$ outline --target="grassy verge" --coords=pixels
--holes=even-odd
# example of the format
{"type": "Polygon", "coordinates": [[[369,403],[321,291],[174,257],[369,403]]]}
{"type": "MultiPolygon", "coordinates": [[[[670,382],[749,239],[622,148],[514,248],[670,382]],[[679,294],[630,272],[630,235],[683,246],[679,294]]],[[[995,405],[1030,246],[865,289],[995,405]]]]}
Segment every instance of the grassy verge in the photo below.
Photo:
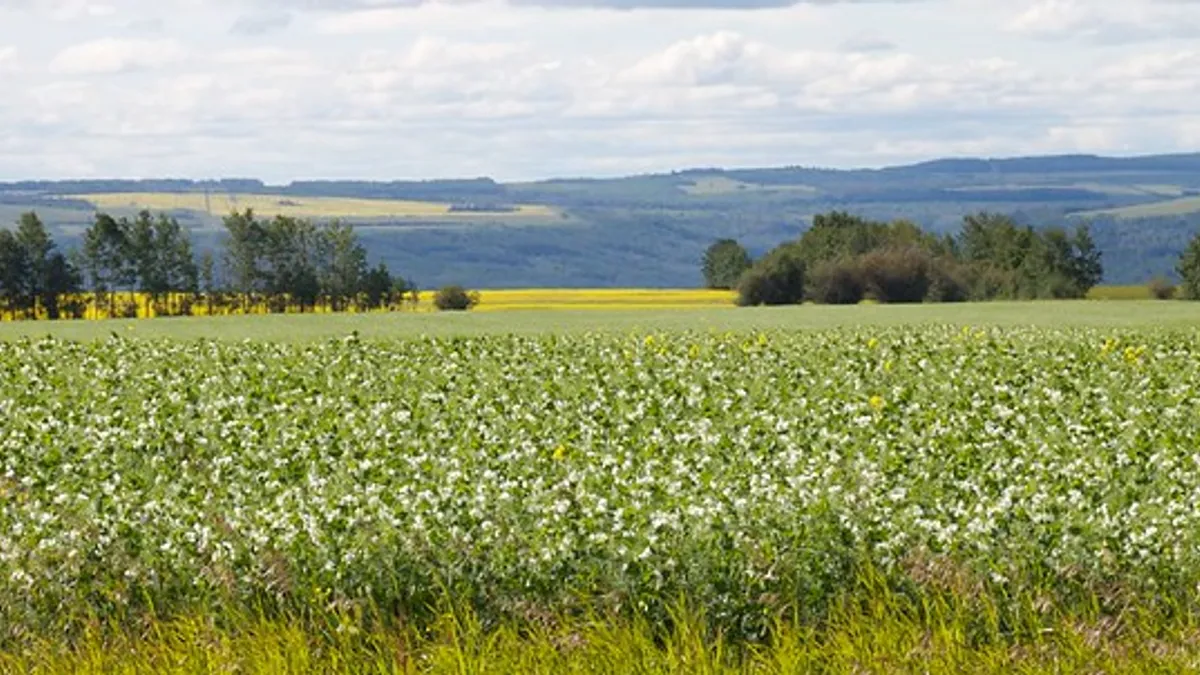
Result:
{"type": "Polygon", "coordinates": [[[878,590],[839,604],[822,623],[802,624],[780,616],[767,636],[754,642],[732,639],[704,614],[681,607],[664,624],[628,617],[549,618],[487,626],[468,610],[447,608],[423,629],[351,616],[215,619],[201,616],[145,621],[137,628],[110,628],[98,623],[74,640],[35,638],[0,653],[0,669],[6,672],[139,673],[637,673],[1052,673],[1079,672],[1138,673],[1193,672],[1200,667],[1200,631],[1192,618],[1127,611],[1119,616],[1079,615],[1053,616],[1031,607],[1012,624],[992,605],[960,597],[925,598],[921,601],[878,590]]]}

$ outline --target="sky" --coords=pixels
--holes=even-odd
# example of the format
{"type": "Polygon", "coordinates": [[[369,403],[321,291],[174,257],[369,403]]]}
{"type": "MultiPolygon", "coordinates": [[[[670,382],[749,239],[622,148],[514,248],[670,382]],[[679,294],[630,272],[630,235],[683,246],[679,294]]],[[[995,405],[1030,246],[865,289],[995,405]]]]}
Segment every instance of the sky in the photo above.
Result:
{"type": "Polygon", "coordinates": [[[621,175],[699,167],[817,166],[842,168],[892,165],[949,156],[995,157],[1055,153],[1135,154],[1194,151],[1200,143],[1200,0],[405,0],[0,0],[0,180],[113,177],[258,178],[271,182],[323,178],[386,180],[489,176],[502,180],[621,175]]]}

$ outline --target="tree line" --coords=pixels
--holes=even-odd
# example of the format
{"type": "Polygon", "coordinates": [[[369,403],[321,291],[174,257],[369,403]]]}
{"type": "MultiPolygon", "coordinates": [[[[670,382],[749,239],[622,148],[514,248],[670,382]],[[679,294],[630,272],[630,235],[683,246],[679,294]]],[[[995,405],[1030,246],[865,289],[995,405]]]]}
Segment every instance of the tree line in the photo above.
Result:
{"type": "Polygon", "coordinates": [[[948,302],[997,299],[1081,298],[1103,278],[1101,256],[1086,224],[1069,231],[1060,227],[1037,229],[1019,225],[1009,216],[984,212],[966,216],[958,234],[937,236],[908,221],[879,222],[838,211],[815,216],[811,227],[795,240],[784,242],[755,261],[736,240],[722,239],[709,246],[702,263],[706,284],[712,288],[736,288],[741,305],[794,304],[809,301],[828,304],[854,304],[868,298],[883,303],[948,302]]]}
{"type": "Polygon", "coordinates": [[[319,224],[287,216],[260,219],[250,209],[224,217],[224,247],[216,256],[211,250],[196,254],[188,231],[174,218],[144,210],[132,218],[97,213],[83,235],[79,246],[63,251],[34,211],[21,215],[14,229],[0,229],[0,312],[13,318],[79,318],[102,309],[107,316],[137,316],[140,302],[146,304],[155,316],[190,315],[202,303],[207,314],[263,310],[271,312],[328,310],[333,311],[377,309],[416,301],[416,289],[410,281],[392,274],[384,263],[369,267],[367,255],[351,225],[337,222],[319,224]]]}

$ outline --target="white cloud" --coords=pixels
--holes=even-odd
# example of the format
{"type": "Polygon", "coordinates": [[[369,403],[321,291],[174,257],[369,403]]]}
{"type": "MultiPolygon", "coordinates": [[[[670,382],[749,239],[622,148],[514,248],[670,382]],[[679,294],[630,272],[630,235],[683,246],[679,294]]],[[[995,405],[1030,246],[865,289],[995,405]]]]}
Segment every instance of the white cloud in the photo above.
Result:
{"type": "Polygon", "coordinates": [[[284,29],[290,25],[293,19],[290,13],[277,10],[271,11],[251,12],[239,16],[230,27],[230,33],[247,36],[260,36],[275,31],[284,29]]]}
{"type": "Polygon", "coordinates": [[[1006,26],[1010,31],[1041,38],[1083,40],[1114,44],[1165,38],[1186,38],[1200,36],[1200,5],[1184,0],[1123,0],[1119,2],[1098,2],[1091,0],[1035,0],[1027,3],[1024,10],[1012,17],[1006,26]]]}
{"type": "Polygon", "coordinates": [[[12,46],[0,46],[0,72],[13,71],[17,68],[17,63],[18,53],[16,48],[12,46]]]}
{"type": "Polygon", "coordinates": [[[186,50],[174,39],[144,40],[106,38],[75,45],[67,48],[58,53],[48,65],[52,73],[77,75],[121,73],[140,69],[163,68],[183,58],[186,50]]]}
{"type": "Polygon", "coordinates": [[[731,31],[720,31],[676,43],[661,52],[645,58],[617,75],[619,81],[648,85],[685,86],[703,86],[764,78],[772,57],[768,48],[731,31]]]}
{"type": "Polygon", "coordinates": [[[7,106],[0,106],[0,178],[34,175],[102,175],[132,170],[147,175],[257,175],[272,181],[300,176],[417,177],[491,174],[500,178],[623,173],[717,164],[780,164],[873,165],[950,154],[1008,155],[1035,152],[1182,149],[1200,137],[1192,112],[1200,81],[1200,52],[1179,37],[1200,5],[1159,0],[1022,0],[1018,6],[984,0],[949,0],[803,3],[787,8],[739,10],[736,0],[692,1],[708,8],[612,10],[612,6],[663,4],[660,0],[604,0],[584,9],[572,0],[435,2],[406,6],[403,0],[90,0],[0,0],[5,45],[0,51],[7,106]],[[148,19],[148,35],[131,33],[131,24],[148,19]],[[268,39],[247,39],[245,34],[274,28],[268,39]],[[82,77],[117,72],[121,77],[82,77]]]}

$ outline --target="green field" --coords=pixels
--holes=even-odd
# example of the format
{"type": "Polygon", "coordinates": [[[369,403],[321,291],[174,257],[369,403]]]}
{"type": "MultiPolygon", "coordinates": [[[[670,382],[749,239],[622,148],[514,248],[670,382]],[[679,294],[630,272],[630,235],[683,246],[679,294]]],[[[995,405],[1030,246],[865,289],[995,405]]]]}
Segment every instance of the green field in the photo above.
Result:
{"type": "Polygon", "coordinates": [[[1192,196],[1124,207],[1120,208],[1081,212],[1073,215],[1077,217],[1086,218],[1105,215],[1123,219],[1149,218],[1182,215],[1200,212],[1200,197],[1192,196]]]}
{"type": "Polygon", "coordinates": [[[451,204],[426,201],[329,197],[296,197],[283,195],[187,192],[173,193],[153,192],[149,193],[101,193],[69,195],[65,198],[85,201],[102,210],[116,210],[192,211],[220,218],[234,211],[250,209],[261,215],[271,216],[280,215],[299,218],[388,219],[460,219],[469,221],[484,218],[496,219],[551,218],[559,215],[554,209],[540,205],[520,205],[510,212],[491,212],[451,211],[451,204]]]}
{"type": "Polygon", "coordinates": [[[1200,661],[1200,302],[1069,302],[703,310],[286,316],[6,324],[0,354],[0,672],[445,672],[449,673],[1190,672],[1200,661]]]}
{"type": "Polygon", "coordinates": [[[0,340],[49,336],[72,340],[96,340],[111,336],[178,339],[261,340],[284,342],[314,342],[358,333],[361,337],[375,339],[514,334],[699,330],[703,331],[816,330],[851,327],[885,327],[940,324],[1009,327],[1029,326],[1052,327],[1056,326],[1109,328],[1200,327],[1200,303],[1131,300],[1127,302],[1074,301],[1012,302],[903,306],[895,305],[829,306],[807,305],[802,307],[572,311],[550,310],[519,310],[489,313],[402,313],[244,316],[126,320],[0,323],[0,340]]]}
{"type": "Polygon", "coordinates": [[[707,197],[742,193],[769,192],[778,192],[794,194],[816,198],[820,193],[817,188],[806,185],[762,185],[740,181],[720,176],[714,176],[697,179],[679,188],[690,196],[707,197]]]}

